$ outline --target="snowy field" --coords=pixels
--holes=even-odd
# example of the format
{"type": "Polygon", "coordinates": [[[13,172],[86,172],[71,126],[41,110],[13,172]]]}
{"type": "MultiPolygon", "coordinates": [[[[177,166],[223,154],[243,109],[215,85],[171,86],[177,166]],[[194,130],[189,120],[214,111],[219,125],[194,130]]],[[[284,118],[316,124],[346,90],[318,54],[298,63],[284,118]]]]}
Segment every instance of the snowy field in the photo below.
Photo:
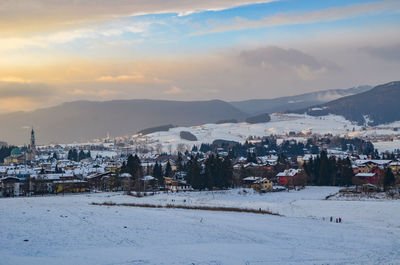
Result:
{"type": "MultiPolygon", "coordinates": [[[[310,132],[318,134],[347,135],[353,137],[387,135],[399,135],[400,133],[392,128],[398,127],[398,123],[394,123],[370,128],[366,130],[341,116],[334,115],[330,115],[319,117],[315,117],[303,114],[282,114],[276,113],[271,115],[271,122],[256,124],[238,123],[216,124],[206,124],[198,126],[173,128],[166,132],[158,132],[143,136],[137,138],[147,143],[152,143],[154,148],[158,144],[162,144],[165,152],[169,148],[176,151],[178,144],[183,144],[190,148],[194,145],[198,146],[202,143],[211,143],[217,139],[221,139],[239,142],[244,142],[250,136],[255,136],[260,137],[270,135],[285,135],[291,132],[301,132],[306,133],[310,132]],[[197,141],[188,141],[180,138],[180,131],[188,131],[197,137],[197,141]]],[[[390,149],[393,145],[393,142],[386,143],[390,149]]],[[[304,138],[297,138],[298,142],[304,140],[304,138]]],[[[385,145],[383,149],[387,149],[385,145]]]]}
{"type": "Polygon", "coordinates": [[[391,141],[387,141],[373,142],[375,148],[378,149],[379,152],[386,152],[384,151],[392,152],[398,149],[400,149],[400,140],[395,140],[391,141]]]}
{"type": "Polygon", "coordinates": [[[241,190],[235,190],[223,192],[203,192],[168,194],[161,194],[140,199],[120,194],[106,193],[51,197],[15,198],[0,199],[0,264],[203,264],[387,264],[400,264],[400,205],[399,201],[380,200],[374,201],[352,201],[324,200],[326,196],[337,192],[338,188],[324,187],[312,187],[299,191],[271,193],[261,195],[241,190]],[[217,206],[230,206],[248,208],[262,208],[281,213],[283,217],[246,213],[217,212],[177,209],[159,209],[109,206],[93,206],[92,202],[138,203],[217,206]],[[328,222],[328,216],[343,217],[343,223],[339,224],[328,222]]]}

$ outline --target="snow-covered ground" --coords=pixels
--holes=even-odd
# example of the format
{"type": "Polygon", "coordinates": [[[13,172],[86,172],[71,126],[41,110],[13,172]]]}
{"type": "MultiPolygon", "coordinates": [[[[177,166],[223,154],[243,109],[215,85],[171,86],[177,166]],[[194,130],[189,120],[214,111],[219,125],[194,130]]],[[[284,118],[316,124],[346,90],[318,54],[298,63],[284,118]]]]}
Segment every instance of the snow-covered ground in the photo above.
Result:
{"type": "Polygon", "coordinates": [[[108,193],[60,196],[56,197],[12,198],[0,200],[0,264],[400,264],[400,253],[398,249],[400,242],[400,203],[396,201],[337,201],[323,200],[327,195],[337,192],[337,188],[311,187],[301,191],[270,193],[261,195],[241,190],[235,190],[224,192],[207,192],[164,194],[139,199],[119,194],[108,193]],[[180,204],[217,206],[230,206],[250,208],[263,208],[282,213],[284,217],[257,214],[174,209],[158,209],[91,205],[92,202],[106,202],[120,203],[125,202],[162,204],[180,204]],[[329,223],[328,216],[343,217],[343,224],[329,223]]]}
{"type": "Polygon", "coordinates": [[[199,145],[202,143],[211,143],[217,139],[221,139],[240,142],[244,142],[249,136],[256,136],[260,137],[268,135],[283,135],[293,131],[306,133],[309,132],[323,134],[329,133],[337,135],[352,131],[353,129],[358,130],[362,128],[345,119],[341,116],[332,115],[321,117],[315,117],[307,115],[295,114],[271,114],[271,122],[255,124],[239,123],[213,124],[205,124],[200,126],[186,127],[181,127],[173,128],[166,132],[157,132],[145,136],[147,142],[161,143],[166,148],[172,147],[175,150],[178,144],[184,144],[188,146],[199,145]],[[188,141],[180,138],[180,131],[188,131],[197,137],[197,141],[188,141]]]}
{"type": "Polygon", "coordinates": [[[384,151],[392,152],[398,149],[400,149],[400,140],[395,140],[391,141],[385,141],[373,142],[375,148],[378,149],[379,152],[386,152],[384,151]]]}
{"type": "MultiPolygon", "coordinates": [[[[211,143],[217,139],[221,139],[240,142],[244,142],[250,136],[255,136],[259,137],[271,135],[285,135],[291,132],[297,132],[322,134],[343,135],[347,135],[351,137],[372,137],[382,135],[400,135],[400,132],[393,130],[398,127],[398,123],[394,123],[370,128],[366,130],[341,116],[333,115],[318,117],[311,116],[304,114],[282,114],[276,113],[271,115],[271,122],[256,124],[238,123],[216,124],[206,124],[198,126],[173,128],[165,132],[158,132],[143,136],[139,136],[138,139],[151,145],[162,144],[165,152],[170,148],[175,151],[179,144],[184,144],[188,149],[195,145],[199,146],[202,143],[211,143]],[[180,134],[181,131],[188,131],[197,137],[197,141],[189,141],[181,139],[180,134]]],[[[301,141],[305,138],[292,138],[301,141]]],[[[388,146],[394,142],[387,142],[388,146]]]]}

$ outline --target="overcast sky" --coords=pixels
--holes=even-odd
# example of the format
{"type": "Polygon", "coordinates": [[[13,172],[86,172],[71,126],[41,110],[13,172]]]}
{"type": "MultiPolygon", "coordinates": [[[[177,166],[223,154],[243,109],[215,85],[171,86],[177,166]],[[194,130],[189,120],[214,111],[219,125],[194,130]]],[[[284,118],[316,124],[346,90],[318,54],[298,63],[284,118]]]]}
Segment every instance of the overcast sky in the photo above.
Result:
{"type": "Polygon", "coordinates": [[[228,100],[238,100],[254,98],[271,98],[329,89],[344,88],[367,84],[374,85],[400,79],[400,1],[312,0],[143,0],[17,0],[1,0],[0,5],[0,112],[27,110],[54,105],[67,101],[87,99],[96,100],[141,98],[187,100],[219,99],[228,100]]]}

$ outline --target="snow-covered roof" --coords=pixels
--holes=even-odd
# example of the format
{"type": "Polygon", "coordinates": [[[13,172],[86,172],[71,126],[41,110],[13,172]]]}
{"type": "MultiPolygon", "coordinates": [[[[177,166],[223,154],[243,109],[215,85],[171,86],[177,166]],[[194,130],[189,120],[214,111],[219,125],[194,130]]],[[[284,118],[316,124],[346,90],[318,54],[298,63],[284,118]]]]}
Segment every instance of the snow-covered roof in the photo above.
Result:
{"type": "Polygon", "coordinates": [[[255,181],[254,180],[254,184],[259,184],[265,182],[269,182],[271,181],[266,178],[261,178],[259,179],[255,181]]]}
{"type": "Polygon", "coordinates": [[[250,176],[251,177],[247,177],[242,180],[244,181],[255,181],[260,179],[262,178],[258,177],[250,176]]]}
{"type": "Polygon", "coordinates": [[[360,173],[356,174],[356,177],[364,178],[368,178],[373,177],[377,174],[374,173],[360,173]]]}
{"type": "Polygon", "coordinates": [[[359,159],[361,160],[357,160],[356,159],[355,164],[360,165],[364,164],[371,163],[378,165],[384,165],[388,164],[393,160],[363,160],[359,159]]]}
{"type": "Polygon", "coordinates": [[[297,169],[288,169],[286,170],[282,171],[284,172],[280,172],[275,176],[279,177],[283,177],[287,176],[288,177],[292,177],[296,175],[297,173],[298,175],[299,170],[297,169]]]}
{"type": "Polygon", "coordinates": [[[150,181],[156,179],[152,176],[148,175],[149,176],[145,176],[141,179],[144,181],[150,181]]]}

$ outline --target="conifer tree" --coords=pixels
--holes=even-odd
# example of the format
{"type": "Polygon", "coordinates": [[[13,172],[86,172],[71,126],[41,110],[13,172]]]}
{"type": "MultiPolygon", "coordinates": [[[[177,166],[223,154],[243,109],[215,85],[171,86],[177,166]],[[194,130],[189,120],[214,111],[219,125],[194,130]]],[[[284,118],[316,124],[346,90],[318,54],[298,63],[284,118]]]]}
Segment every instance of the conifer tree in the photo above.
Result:
{"type": "Polygon", "coordinates": [[[389,187],[393,185],[395,181],[395,177],[390,167],[386,168],[383,175],[384,179],[383,180],[384,190],[387,191],[389,187]]]}
{"type": "Polygon", "coordinates": [[[169,160],[166,165],[165,172],[164,176],[165,175],[167,177],[172,177],[172,172],[173,174],[172,169],[170,162],[169,160]]]}
{"type": "Polygon", "coordinates": [[[201,190],[205,188],[205,184],[201,173],[201,168],[199,163],[197,157],[191,157],[191,159],[188,165],[187,179],[186,180],[191,184],[194,189],[198,189],[201,190]]]}

